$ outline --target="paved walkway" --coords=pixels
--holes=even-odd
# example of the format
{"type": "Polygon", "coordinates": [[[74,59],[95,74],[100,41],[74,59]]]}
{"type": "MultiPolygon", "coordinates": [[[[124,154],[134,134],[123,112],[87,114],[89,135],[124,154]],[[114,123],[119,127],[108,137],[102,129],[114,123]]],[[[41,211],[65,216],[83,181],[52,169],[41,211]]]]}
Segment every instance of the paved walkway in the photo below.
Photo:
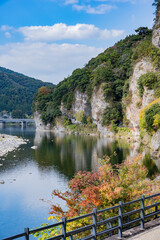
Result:
{"type": "MultiPolygon", "coordinates": [[[[145,224],[145,230],[143,230],[139,227],[136,227],[123,232],[123,236],[122,240],[160,240],[160,218],[157,218],[157,219],[150,221],[146,223],[145,224]]],[[[119,240],[118,235],[114,235],[112,236],[105,239],[107,240],[119,240]]]]}
{"type": "Polygon", "coordinates": [[[153,228],[149,230],[145,231],[142,233],[134,237],[128,238],[131,240],[160,240],[160,226],[153,228]]]}

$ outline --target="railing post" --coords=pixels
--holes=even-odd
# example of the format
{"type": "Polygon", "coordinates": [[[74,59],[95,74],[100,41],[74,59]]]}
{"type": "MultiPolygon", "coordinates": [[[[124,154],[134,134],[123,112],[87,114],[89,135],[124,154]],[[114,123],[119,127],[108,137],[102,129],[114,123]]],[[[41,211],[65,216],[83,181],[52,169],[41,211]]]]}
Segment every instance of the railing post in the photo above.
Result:
{"type": "Polygon", "coordinates": [[[73,235],[69,236],[69,239],[72,240],[73,240],[73,235]]]}
{"type": "MultiPolygon", "coordinates": [[[[155,212],[157,213],[158,212],[158,206],[156,204],[155,208],[155,212]]],[[[158,216],[157,214],[155,215],[155,219],[159,217],[158,216]]]]}
{"type": "Polygon", "coordinates": [[[118,238],[120,238],[121,240],[122,236],[122,201],[119,201],[119,214],[118,221],[119,225],[118,234],[118,238]]]}
{"type": "Polygon", "coordinates": [[[63,224],[62,222],[62,236],[63,234],[62,240],[66,240],[66,218],[64,216],[62,219],[63,224]]]}
{"type": "Polygon", "coordinates": [[[96,235],[97,221],[97,209],[93,209],[93,218],[92,216],[93,221],[92,234],[93,238],[91,239],[96,240],[96,235]]]}
{"type": "Polygon", "coordinates": [[[29,228],[26,228],[24,229],[25,235],[24,239],[27,240],[29,240],[29,228]]]}
{"type": "Polygon", "coordinates": [[[145,215],[145,198],[143,194],[141,197],[141,229],[144,229],[144,225],[145,215]]]}

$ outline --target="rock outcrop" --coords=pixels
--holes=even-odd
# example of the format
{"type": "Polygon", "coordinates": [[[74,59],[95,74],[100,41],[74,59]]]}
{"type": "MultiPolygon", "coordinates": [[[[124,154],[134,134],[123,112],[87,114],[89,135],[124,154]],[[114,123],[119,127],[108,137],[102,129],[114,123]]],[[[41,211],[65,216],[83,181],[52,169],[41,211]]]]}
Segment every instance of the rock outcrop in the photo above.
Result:
{"type": "Polygon", "coordinates": [[[39,131],[51,130],[51,128],[50,124],[45,125],[42,121],[41,118],[41,116],[38,112],[37,110],[34,114],[34,118],[36,127],[36,130],[39,131]]]}
{"type": "Polygon", "coordinates": [[[67,116],[71,121],[72,123],[76,123],[78,122],[76,119],[75,115],[80,112],[83,112],[86,117],[90,117],[89,116],[93,119],[93,121],[97,126],[98,131],[102,134],[103,132],[105,136],[106,135],[112,135],[110,131],[108,129],[101,126],[102,119],[104,110],[110,104],[105,101],[105,100],[103,88],[103,84],[98,87],[96,87],[95,86],[90,102],[86,93],[81,93],[80,91],[76,90],[74,97],[75,100],[74,101],[70,110],[67,110],[62,101],[60,109],[61,111],[63,116],[67,116]]]}
{"type": "Polygon", "coordinates": [[[159,48],[160,46],[160,9],[157,9],[156,15],[155,24],[153,28],[152,40],[152,44],[156,47],[159,48]]]}
{"type": "Polygon", "coordinates": [[[95,87],[93,91],[91,103],[91,115],[93,120],[95,124],[100,124],[102,120],[103,113],[106,107],[109,106],[109,103],[106,102],[104,96],[103,86],[102,84],[99,88],[95,87]]]}
{"type": "Polygon", "coordinates": [[[149,72],[153,72],[154,70],[153,66],[152,65],[149,61],[143,59],[140,61],[135,65],[133,75],[130,82],[130,86],[129,89],[132,93],[131,103],[126,107],[126,114],[127,118],[130,122],[132,124],[133,128],[137,130],[139,126],[139,118],[140,110],[147,106],[148,104],[154,100],[154,91],[152,90],[145,89],[142,100],[140,96],[139,97],[138,84],[138,80],[140,77],[142,75],[149,72]],[[141,105],[139,108],[138,103],[142,104],[141,105]]]}
{"type": "Polygon", "coordinates": [[[152,149],[153,151],[157,151],[160,150],[160,129],[155,133],[154,134],[151,140],[152,149]]]}

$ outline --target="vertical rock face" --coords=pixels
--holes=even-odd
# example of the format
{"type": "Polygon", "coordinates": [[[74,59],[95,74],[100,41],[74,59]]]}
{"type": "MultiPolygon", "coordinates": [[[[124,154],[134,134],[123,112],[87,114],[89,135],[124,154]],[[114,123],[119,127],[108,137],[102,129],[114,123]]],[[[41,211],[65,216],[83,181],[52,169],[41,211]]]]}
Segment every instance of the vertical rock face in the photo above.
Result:
{"type": "Polygon", "coordinates": [[[154,134],[151,141],[152,147],[153,150],[156,151],[160,150],[160,129],[155,133],[154,134]]]}
{"type": "Polygon", "coordinates": [[[81,93],[81,92],[77,90],[75,93],[74,100],[75,98],[74,104],[73,102],[71,110],[67,111],[67,110],[63,103],[61,103],[61,105],[60,109],[62,113],[62,115],[66,115],[67,116],[71,119],[74,124],[75,120],[75,114],[79,112],[83,111],[86,117],[91,116],[95,124],[101,123],[102,118],[104,109],[110,104],[106,103],[104,96],[103,86],[102,85],[98,88],[94,88],[91,100],[91,103],[89,103],[87,94],[85,93],[81,93]]]}
{"type": "Polygon", "coordinates": [[[108,102],[107,104],[104,97],[103,85],[102,85],[98,88],[95,87],[93,91],[91,103],[91,113],[93,120],[96,124],[101,123],[102,118],[103,114],[104,111],[107,106],[109,106],[108,102]]]}
{"type": "Polygon", "coordinates": [[[144,88],[145,90],[143,95],[142,102],[142,106],[144,109],[147,105],[155,100],[154,94],[154,90],[152,90],[154,89],[150,90],[145,87],[144,88]]]}
{"type": "Polygon", "coordinates": [[[153,72],[154,70],[153,66],[152,65],[149,61],[145,60],[142,60],[136,64],[134,70],[133,75],[131,79],[130,86],[130,90],[132,93],[132,97],[130,105],[126,107],[126,114],[128,121],[129,119],[132,125],[135,129],[139,126],[139,118],[140,110],[142,109],[154,100],[154,94],[153,90],[149,90],[145,89],[143,96],[141,109],[137,107],[137,104],[142,101],[141,100],[140,95],[139,97],[138,85],[137,83],[140,76],[148,72],[153,72]]]}
{"type": "Polygon", "coordinates": [[[62,101],[60,108],[61,111],[63,116],[67,116],[70,120],[71,118],[72,123],[76,123],[75,114],[79,112],[82,112],[83,111],[85,116],[87,117],[91,115],[91,106],[89,102],[88,101],[88,97],[85,93],[81,93],[81,92],[77,90],[75,93],[74,99],[75,99],[74,103],[73,103],[71,108],[69,111],[64,105],[62,101]]]}
{"type": "Polygon", "coordinates": [[[42,121],[41,119],[41,115],[36,111],[34,114],[34,118],[36,127],[36,130],[39,131],[50,130],[51,128],[50,124],[45,125],[42,121]]]}
{"type": "Polygon", "coordinates": [[[87,97],[86,93],[81,93],[81,92],[77,90],[75,93],[75,101],[72,106],[72,113],[74,117],[75,113],[82,111],[84,111],[85,116],[88,116],[86,117],[90,116],[91,112],[91,107],[89,103],[88,102],[88,95],[87,97]]]}
{"type": "Polygon", "coordinates": [[[153,28],[152,43],[155,47],[159,48],[160,46],[160,9],[158,9],[156,15],[155,24],[153,28]]]}

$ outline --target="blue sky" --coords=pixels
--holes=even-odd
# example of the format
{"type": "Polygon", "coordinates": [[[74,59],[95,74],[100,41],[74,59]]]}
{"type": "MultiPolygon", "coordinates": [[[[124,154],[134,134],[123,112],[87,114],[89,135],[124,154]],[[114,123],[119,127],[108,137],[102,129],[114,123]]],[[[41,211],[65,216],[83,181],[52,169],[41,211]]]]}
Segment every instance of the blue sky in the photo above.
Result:
{"type": "Polygon", "coordinates": [[[36,78],[46,81],[57,83],[72,73],[75,68],[84,66],[91,58],[96,56],[102,51],[127,35],[134,33],[134,30],[140,26],[148,26],[150,29],[153,25],[154,9],[152,6],[152,0],[0,0],[0,66],[5,67],[36,78]]]}

